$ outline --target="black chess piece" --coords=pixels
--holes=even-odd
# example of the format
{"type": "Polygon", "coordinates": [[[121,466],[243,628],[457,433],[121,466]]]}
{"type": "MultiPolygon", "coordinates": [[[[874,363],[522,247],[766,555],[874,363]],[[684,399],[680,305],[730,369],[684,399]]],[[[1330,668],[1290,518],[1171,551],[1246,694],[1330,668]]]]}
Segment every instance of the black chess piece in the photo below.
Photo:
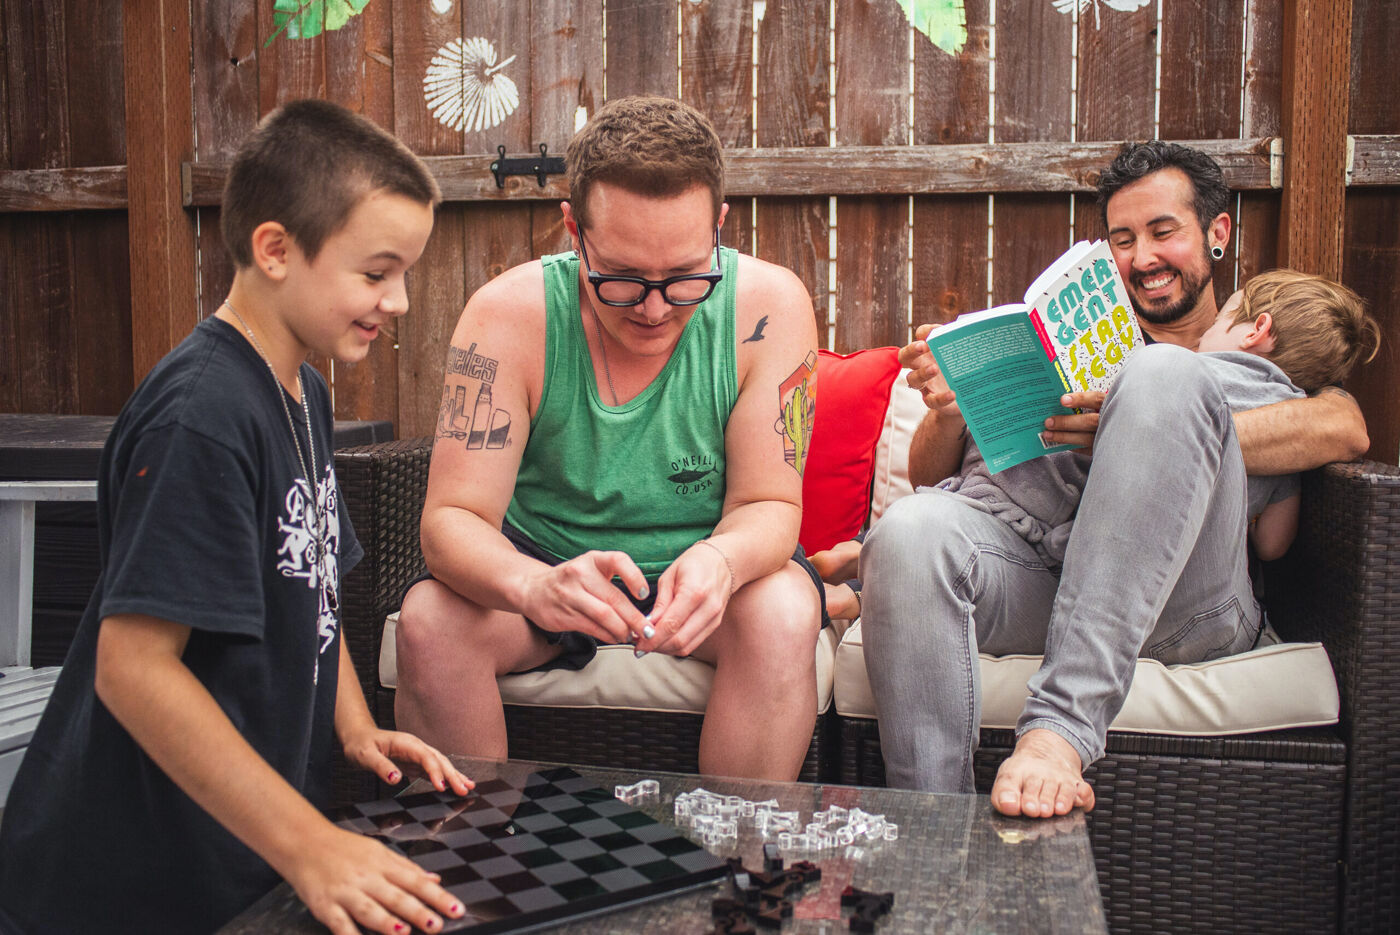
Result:
{"type": "Polygon", "coordinates": [[[850,931],[868,933],[874,931],[877,921],[892,910],[894,899],[893,892],[876,893],[860,890],[848,885],[843,891],[841,897],[841,905],[851,907],[855,910],[849,922],[850,931]]]}

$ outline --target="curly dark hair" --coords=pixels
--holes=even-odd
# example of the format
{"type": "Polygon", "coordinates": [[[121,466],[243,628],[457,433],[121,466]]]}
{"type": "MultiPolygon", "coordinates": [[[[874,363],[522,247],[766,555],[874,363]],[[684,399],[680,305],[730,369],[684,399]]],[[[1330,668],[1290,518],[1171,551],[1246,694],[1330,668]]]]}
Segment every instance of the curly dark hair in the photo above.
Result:
{"type": "Polygon", "coordinates": [[[1098,202],[1103,222],[1107,228],[1107,205],[1110,198],[1124,187],[1163,169],[1176,168],[1185,173],[1194,188],[1193,207],[1203,231],[1207,229],[1214,218],[1227,210],[1230,192],[1218,163],[1206,153],[1178,144],[1156,140],[1124,143],[1115,159],[1101,174],[1097,184],[1098,202]]]}

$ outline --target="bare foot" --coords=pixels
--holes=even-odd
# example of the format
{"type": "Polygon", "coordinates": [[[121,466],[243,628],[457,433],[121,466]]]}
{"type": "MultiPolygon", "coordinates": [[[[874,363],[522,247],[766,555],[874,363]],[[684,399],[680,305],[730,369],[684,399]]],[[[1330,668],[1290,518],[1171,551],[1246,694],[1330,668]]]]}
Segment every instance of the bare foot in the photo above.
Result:
{"type": "Polygon", "coordinates": [[[854,540],[847,540],[836,544],[830,549],[816,552],[808,557],[810,562],[824,581],[833,584],[838,584],[857,576],[861,543],[854,540]]]}
{"type": "Polygon", "coordinates": [[[1005,815],[1022,815],[1033,818],[1067,814],[1074,806],[1092,810],[1094,803],[1094,793],[1089,784],[1083,780],[1079,755],[1063,737],[1048,729],[1031,729],[1020,737],[1011,756],[1001,764],[992,789],[991,797],[993,808],[1005,815]]]}

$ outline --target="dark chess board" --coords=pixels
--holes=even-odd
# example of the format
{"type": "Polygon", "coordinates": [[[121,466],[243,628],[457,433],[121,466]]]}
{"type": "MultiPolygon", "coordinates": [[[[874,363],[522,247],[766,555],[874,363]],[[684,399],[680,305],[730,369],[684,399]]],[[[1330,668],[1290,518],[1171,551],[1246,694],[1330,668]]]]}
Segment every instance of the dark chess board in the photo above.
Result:
{"type": "Polygon", "coordinates": [[[467,914],[460,920],[447,919],[446,930],[479,933],[511,932],[618,908],[709,883],[725,875],[725,863],[662,822],[625,803],[572,769],[562,767],[483,780],[467,798],[432,792],[360,804],[337,810],[330,815],[338,825],[373,837],[441,876],[441,884],[463,902],[467,914]]]}

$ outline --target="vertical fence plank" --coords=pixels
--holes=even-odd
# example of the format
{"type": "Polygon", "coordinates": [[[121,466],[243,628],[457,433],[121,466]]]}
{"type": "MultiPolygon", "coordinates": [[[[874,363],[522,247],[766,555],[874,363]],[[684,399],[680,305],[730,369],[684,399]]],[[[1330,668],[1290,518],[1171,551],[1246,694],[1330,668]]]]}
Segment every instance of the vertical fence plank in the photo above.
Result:
{"type": "MultiPolygon", "coordinates": [[[[1155,3],[1134,11],[1101,11],[1097,17],[1086,10],[1078,26],[1078,83],[1076,107],[1076,139],[1084,141],[1111,140],[1145,140],[1152,137],[1156,80],[1156,50],[1158,27],[1155,3]]],[[[1095,195],[1075,195],[1074,199],[1074,239],[1093,239],[1107,236],[1095,195]]]]}
{"type": "MultiPolygon", "coordinates": [[[[725,148],[750,147],[753,137],[752,95],[753,19],[752,0],[702,0],[683,4],[681,24],[681,98],[710,117],[725,148]]],[[[752,252],[752,198],[730,199],[722,238],[724,243],[747,253],[752,252]]]]}
{"type": "MultiPolygon", "coordinates": [[[[984,307],[987,297],[988,198],[976,194],[940,197],[917,196],[913,200],[912,324],[948,321],[964,312],[984,307]]],[[[933,45],[923,34],[915,32],[913,143],[926,145],[986,142],[988,136],[990,35],[989,0],[964,0],[968,41],[956,57],[933,45]]]]}
{"type": "Polygon", "coordinates": [[[139,381],[197,320],[196,239],[194,217],[180,205],[180,163],[192,157],[191,6],[179,0],[125,0],[123,7],[123,75],[128,175],[128,238],[141,248],[130,254],[132,373],[139,381]]]}
{"type": "Polygon", "coordinates": [[[8,12],[4,4],[0,4],[0,114],[5,118],[0,120],[0,164],[8,168],[12,166],[10,140],[10,107],[9,66],[11,37],[12,33],[8,27],[8,12]]]}
{"type": "MultiPolygon", "coordinates": [[[[73,304],[76,316],[74,343],[62,352],[74,356],[77,370],[77,413],[116,414],[133,386],[131,362],[130,278],[127,221],[124,212],[81,212],[71,219],[73,304]]],[[[94,5],[78,0],[68,0],[64,3],[69,127],[72,166],[117,165],[126,163],[122,68],[122,7],[112,3],[94,5]]]]}
{"type": "Polygon", "coordinates": [[[1287,139],[1287,157],[1284,163],[1280,257],[1289,267],[1338,279],[1341,275],[1345,239],[1336,218],[1344,214],[1347,117],[1350,95],[1348,87],[1352,0],[1297,0],[1286,5],[1284,22],[1285,88],[1284,134],[1287,139]]]}
{"type": "MultiPolygon", "coordinates": [[[[595,0],[533,0],[531,23],[531,141],[548,143],[550,153],[563,157],[575,130],[576,120],[589,118],[602,102],[603,69],[602,6],[595,0]]],[[[534,257],[568,250],[569,240],[557,202],[541,202],[531,206],[531,252],[534,257]]]]}
{"type": "MultiPolygon", "coordinates": [[[[314,38],[294,38],[285,30],[258,53],[258,112],[260,116],[290,101],[308,98],[327,98],[325,57],[328,39],[333,33],[325,32],[314,38]]],[[[277,29],[271,4],[257,4],[258,36],[272,36],[277,29]]],[[[325,355],[313,353],[308,360],[323,376],[334,392],[332,361],[325,355]]],[[[342,30],[358,28],[353,18],[342,30]]]]}
{"type": "MultiPolygon", "coordinates": [[[[409,281],[410,314],[399,322],[398,414],[397,429],[401,438],[431,433],[441,390],[443,368],[452,326],[465,303],[463,272],[463,217],[467,209],[459,204],[440,209],[431,237],[409,281]]],[[[454,4],[446,15],[435,12],[430,4],[396,0],[393,7],[393,40],[395,131],[410,148],[423,156],[463,153],[463,134],[440,123],[429,110],[424,98],[423,79],[433,55],[447,42],[464,36],[460,8],[454,4]]]]}
{"type": "MultiPolygon", "coordinates": [[[[998,4],[996,25],[995,142],[1063,141],[1070,138],[1072,35],[1072,20],[1049,3],[1034,4],[998,4]]],[[[1027,285],[1070,244],[1070,199],[1066,196],[1042,195],[995,196],[993,210],[993,302],[1021,302],[1027,285]]]]}
{"type": "MultiPolygon", "coordinates": [[[[1244,92],[1242,119],[1242,137],[1278,136],[1281,132],[1282,88],[1282,34],[1283,0],[1251,0],[1245,45],[1244,92]]],[[[1230,287],[1239,288],[1253,276],[1276,266],[1280,216],[1279,192],[1274,191],[1240,193],[1235,246],[1237,263],[1230,287]]],[[[1217,296],[1221,294],[1223,274],[1217,273],[1217,296]]]]}
{"type": "MultiPolygon", "coordinates": [[[[758,25],[758,69],[756,89],[756,137],[759,147],[802,146],[827,147],[830,87],[828,63],[830,27],[827,4],[788,0],[768,0],[764,16],[758,25]]],[[[826,196],[807,197],[759,198],[755,209],[755,255],[792,270],[810,289],[820,344],[827,344],[828,322],[829,216],[826,196]]]]}
{"type": "MultiPolygon", "coordinates": [[[[20,382],[18,316],[8,310],[17,308],[16,281],[16,260],[13,246],[17,233],[16,221],[23,219],[13,214],[0,214],[0,307],[8,311],[0,317],[0,413],[20,412],[20,382]]],[[[3,26],[3,14],[0,14],[0,26],[3,26]]]]}
{"type": "MultiPolygon", "coordinates": [[[[262,44],[277,31],[272,4],[259,3],[255,6],[259,49],[257,57],[258,113],[264,114],[289,101],[304,98],[326,97],[325,56],[326,32],[314,38],[295,38],[285,29],[267,45],[262,44]]],[[[346,28],[355,28],[351,23],[346,28]]]]}
{"type": "MultiPolygon", "coordinates": [[[[373,2],[341,30],[327,34],[325,41],[326,98],[365,115],[382,127],[393,128],[392,9],[390,1],[373,2]]],[[[396,419],[398,406],[398,321],[390,321],[379,338],[372,343],[365,359],[355,364],[334,363],[331,368],[335,416],[345,419],[396,419]]]]}
{"type": "Polygon", "coordinates": [[[1241,59],[1243,52],[1243,10],[1238,0],[1175,0],[1163,5],[1162,24],[1162,59],[1160,132],[1163,139],[1235,138],[1239,132],[1241,59]]]}
{"type": "MultiPolygon", "coordinates": [[[[1230,138],[1239,136],[1241,97],[1241,59],[1243,55],[1243,12],[1238,0],[1184,0],[1163,5],[1160,132],[1163,139],[1230,138]]],[[[1216,302],[1222,303],[1233,290],[1235,265],[1235,242],[1232,237],[1223,259],[1214,262],[1216,302]]]]}
{"type": "MultiPolygon", "coordinates": [[[[1366,299],[1383,332],[1381,352],[1377,359],[1354,374],[1346,385],[1355,394],[1365,414],[1371,441],[1370,458],[1395,465],[1400,444],[1400,414],[1395,387],[1400,384],[1400,311],[1395,300],[1400,291],[1400,193],[1394,188],[1352,189],[1346,193],[1343,280],[1366,299]]],[[[1397,59],[1394,46],[1400,34],[1400,6],[1383,0],[1353,0],[1349,133],[1355,134],[1400,133],[1400,95],[1396,94],[1397,59]]],[[[1363,908],[1393,928],[1400,920],[1400,891],[1394,866],[1370,868],[1351,878],[1343,914],[1351,921],[1363,908]]],[[[1375,838],[1367,842],[1352,842],[1353,853],[1379,853],[1381,838],[1388,840],[1393,828],[1366,829],[1375,838]]]]}
{"type": "Polygon", "coordinates": [[[1078,25],[1078,96],[1076,112],[1077,139],[1086,141],[1105,140],[1142,140],[1152,138],[1156,76],[1157,13],[1155,3],[1132,11],[1084,10],[1078,25]]]}
{"type": "Polygon", "coordinates": [[[604,0],[606,58],[605,92],[608,99],[643,94],[677,97],[679,74],[677,67],[678,41],[677,6],[675,0],[604,0]]]}
{"type": "MultiPolygon", "coordinates": [[[[0,315],[0,412],[19,412],[18,315],[13,313],[0,315]]],[[[9,126],[10,105],[9,80],[9,37],[11,33],[7,26],[7,9],[0,3],[0,118],[0,166],[12,167],[9,126]]],[[[17,308],[12,290],[14,274],[13,242],[15,235],[15,214],[0,214],[0,307],[7,310],[17,308]]]]}
{"type": "MultiPolygon", "coordinates": [[[[260,33],[256,13],[244,0],[210,0],[191,5],[191,43],[193,47],[193,69],[194,159],[199,160],[229,160],[260,115],[258,95],[262,52],[260,47],[266,36],[260,33]]],[[[234,266],[219,233],[219,211],[215,208],[197,209],[198,237],[197,247],[199,304],[196,322],[213,314],[226,296],[233,279],[234,266]]],[[[183,333],[174,335],[177,342],[183,333]]]]}
{"type": "MultiPolygon", "coordinates": [[[[843,352],[864,347],[902,343],[908,332],[907,254],[909,198],[901,196],[839,197],[837,205],[837,277],[834,349],[843,352]]],[[[909,70],[908,49],[910,26],[897,5],[887,0],[836,0],[836,46],[835,129],[838,145],[902,145],[908,143],[909,70]]]]}
{"type": "MultiPolygon", "coordinates": [[[[528,3],[494,4],[469,4],[463,6],[463,35],[487,37],[495,47],[500,63],[516,55],[515,61],[501,71],[517,85],[520,107],[496,127],[465,134],[466,153],[494,153],[502,143],[510,153],[534,151],[531,106],[535,63],[531,48],[532,14],[528,3]]],[[[532,258],[532,211],[527,203],[471,205],[463,214],[464,290],[467,297],[504,271],[532,258]]],[[[440,322],[441,336],[434,362],[444,361],[452,331],[462,310],[462,303],[455,307],[431,310],[436,322],[440,322]]],[[[434,424],[441,396],[442,370],[438,370],[432,392],[413,402],[434,421],[425,423],[425,431],[434,424]]],[[[528,185],[538,184],[532,179],[521,179],[528,185]]]]}
{"type": "MultiPolygon", "coordinates": [[[[73,356],[60,350],[74,347],[79,328],[73,301],[71,274],[73,259],[70,215],[34,215],[10,226],[11,237],[8,246],[13,273],[7,286],[9,306],[17,320],[19,411],[65,413],[78,412],[78,369],[73,356]]],[[[67,98],[64,87],[66,50],[64,8],[60,5],[4,1],[6,33],[11,167],[18,169],[56,168],[70,165],[67,98]]]]}

